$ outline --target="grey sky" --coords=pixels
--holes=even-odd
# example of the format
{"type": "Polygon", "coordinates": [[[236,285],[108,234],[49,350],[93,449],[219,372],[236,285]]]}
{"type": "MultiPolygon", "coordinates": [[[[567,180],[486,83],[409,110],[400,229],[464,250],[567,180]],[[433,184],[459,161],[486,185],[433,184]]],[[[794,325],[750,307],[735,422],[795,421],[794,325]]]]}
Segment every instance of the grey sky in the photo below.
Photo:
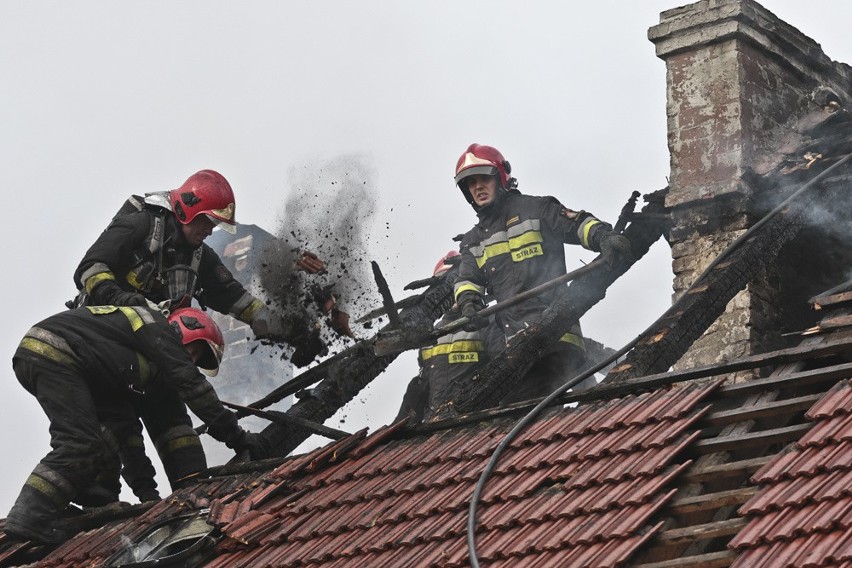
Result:
{"type": "MultiPolygon", "coordinates": [[[[677,5],[668,1],[527,2],[253,1],[138,2],[4,0],[0,5],[0,175],[6,214],[2,286],[5,320],[0,335],[0,353],[7,361],[0,383],[3,398],[1,454],[6,457],[0,490],[0,515],[4,515],[29,471],[48,448],[47,423],[34,399],[17,384],[8,361],[28,326],[59,310],[75,292],[71,276],[82,255],[128,194],[173,189],[197,169],[214,168],[224,174],[237,192],[237,219],[273,230],[282,214],[290,180],[344,155],[354,156],[373,172],[379,206],[370,233],[371,251],[399,298],[405,283],[425,276],[452,245],[451,237],[471,227],[475,216],[451,181],[456,159],[471,141],[494,145],[511,161],[522,192],[555,195],[572,209],[587,209],[612,222],[632,190],[648,192],[665,186],[669,168],[666,144],[665,67],[646,38],[647,28],[659,21],[659,12],[677,5]]],[[[671,292],[670,259],[665,244],[659,243],[583,321],[586,334],[618,349],[667,308],[671,292]]],[[[765,6],[821,43],[830,58],[852,63],[848,33],[852,4],[840,1],[765,0],[765,6]]],[[[367,390],[330,424],[351,430],[382,425],[395,415],[405,384],[417,371],[413,355],[402,357],[367,390]]],[[[594,256],[567,248],[570,268],[594,256]]]]}

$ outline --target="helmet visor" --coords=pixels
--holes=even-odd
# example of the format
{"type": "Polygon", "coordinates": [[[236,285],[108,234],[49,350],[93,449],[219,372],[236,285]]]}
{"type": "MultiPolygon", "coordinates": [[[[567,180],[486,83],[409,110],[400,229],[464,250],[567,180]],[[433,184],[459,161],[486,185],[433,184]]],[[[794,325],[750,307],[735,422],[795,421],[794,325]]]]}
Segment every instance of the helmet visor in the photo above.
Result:
{"type": "Polygon", "coordinates": [[[470,176],[477,175],[489,175],[496,176],[498,172],[497,168],[493,166],[477,166],[466,169],[458,173],[455,177],[455,183],[458,185],[461,181],[470,176]]]}
{"type": "Polygon", "coordinates": [[[213,342],[202,340],[196,340],[203,345],[202,355],[196,364],[203,374],[214,378],[218,373],[219,367],[223,354],[223,350],[213,342]]]}
{"type": "Polygon", "coordinates": [[[205,214],[216,226],[222,229],[230,234],[236,234],[236,227],[233,223],[219,219],[209,214],[205,214]]]}

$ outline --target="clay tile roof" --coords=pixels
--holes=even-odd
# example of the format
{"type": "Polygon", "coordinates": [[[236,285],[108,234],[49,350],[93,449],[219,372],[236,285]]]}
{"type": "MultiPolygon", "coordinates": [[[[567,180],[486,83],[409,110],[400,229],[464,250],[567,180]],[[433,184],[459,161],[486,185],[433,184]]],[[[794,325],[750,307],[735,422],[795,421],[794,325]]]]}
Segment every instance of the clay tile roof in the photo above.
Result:
{"type": "MultiPolygon", "coordinates": [[[[514,442],[485,488],[479,518],[482,559],[512,563],[531,561],[564,565],[566,555],[596,566],[618,565],[659,527],[648,520],[673,496],[672,481],[685,463],[677,457],[690,438],[689,428],[705,411],[698,403],[715,384],[657,391],[550,412],[514,442]]],[[[506,419],[397,441],[380,431],[353,448],[349,457],[308,475],[294,465],[278,467],[255,491],[257,495],[286,484],[287,489],[240,518],[211,514],[211,519],[229,537],[246,545],[220,557],[214,565],[229,565],[250,558],[253,563],[298,566],[314,563],[331,566],[450,566],[467,564],[465,536],[468,499],[493,448],[514,423],[506,419]],[[287,495],[310,489],[283,505],[287,495]]],[[[211,511],[220,510],[214,500],[211,511]]],[[[296,459],[307,464],[308,457],[296,459]]]]}
{"type": "MultiPolygon", "coordinates": [[[[200,480],[195,486],[182,490],[140,515],[81,534],[44,558],[43,566],[99,565],[142,535],[156,522],[198,509],[198,503],[210,503],[206,519],[225,534],[205,566],[468,566],[466,525],[470,495],[492,451],[514,424],[514,418],[501,418],[428,434],[399,436],[397,424],[367,436],[362,432],[289,460],[272,470],[200,480]]],[[[700,402],[719,385],[706,383],[659,390],[551,410],[512,443],[486,486],[478,513],[478,552],[488,566],[620,566],[663,527],[656,515],[674,497],[676,479],[691,462],[682,454],[696,436],[695,423],[708,410],[700,402]]],[[[16,548],[4,548],[3,555],[13,556],[16,548]]]]}
{"type": "Polygon", "coordinates": [[[807,412],[806,417],[814,422],[814,427],[787,452],[755,473],[752,480],[761,484],[761,491],[741,507],[741,513],[748,515],[751,521],[728,545],[740,554],[733,566],[750,568],[766,566],[818,567],[852,563],[852,454],[850,444],[852,437],[852,384],[848,381],[840,381],[807,412]]]}

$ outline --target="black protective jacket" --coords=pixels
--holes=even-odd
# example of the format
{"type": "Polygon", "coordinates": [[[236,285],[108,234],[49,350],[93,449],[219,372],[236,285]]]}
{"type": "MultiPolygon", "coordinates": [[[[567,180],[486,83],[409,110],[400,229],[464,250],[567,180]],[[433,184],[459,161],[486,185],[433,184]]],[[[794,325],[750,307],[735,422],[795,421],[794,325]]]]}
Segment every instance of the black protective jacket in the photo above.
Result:
{"type": "Polygon", "coordinates": [[[74,309],[54,315],[33,326],[27,333],[13,356],[39,364],[59,365],[84,378],[95,398],[131,401],[149,391],[153,394],[174,390],[181,401],[208,426],[209,434],[228,445],[238,442],[243,433],[233,413],[223,406],[212,386],[196,367],[174,330],[159,312],[143,307],[92,306],[74,309]]]}
{"type": "Polygon", "coordinates": [[[88,305],[118,305],[117,296],[125,292],[137,292],[156,303],[170,298],[168,287],[169,268],[179,265],[186,265],[197,271],[197,284],[203,294],[204,303],[216,311],[229,314],[248,323],[263,306],[263,302],[252,296],[233,276],[210,246],[191,247],[185,241],[172,212],[155,206],[144,206],[142,210],[117,215],[86,253],[74,274],[75,286],[89,295],[88,305]]]}
{"type": "MultiPolygon", "coordinates": [[[[455,297],[460,306],[469,301],[480,302],[487,292],[500,302],[560,276],[566,274],[564,244],[578,244],[589,250],[599,251],[600,238],[611,231],[611,227],[584,211],[573,211],[563,206],[556,198],[522,195],[516,189],[506,192],[500,191],[496,200],[491,204],[476,211],[480,222],[463,236],[461,244],[462,261],[459,276],[455,286],[455,297]]],[[[564,286],[554,288],[524,302],[500,312],[494,316],[507,339],[541,318],[541,314],[565,290],[564,286]]],[[[579,324],[559,340],[561,345],[584,349],[579,324]]]]}
{"type": "MultiPolygon", "coordinates": [[[[429,400],[427,416],[440,411],[442,407],[453,402],[461,382],[471,379],[481,367],[485,365],[494,351],[502,348],[501,341],[495,336],[499,334],[492,322],[486,328],[474,331],[459,330],[453,333],[440,337],[435,345],[421,348],[418,355],[418,361],[420,368],[420,375],[428,385],[429,400]]],[[[461,317],[457,308],[447,312],[435,326],[438,330],[461,317]]]]}

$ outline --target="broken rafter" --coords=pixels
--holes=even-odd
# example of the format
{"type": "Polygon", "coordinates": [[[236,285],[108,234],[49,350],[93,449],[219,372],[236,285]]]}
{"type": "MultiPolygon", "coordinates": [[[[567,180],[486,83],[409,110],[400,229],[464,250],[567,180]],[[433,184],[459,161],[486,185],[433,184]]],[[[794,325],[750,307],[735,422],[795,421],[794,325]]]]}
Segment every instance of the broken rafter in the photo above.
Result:
{"type": "MultiPolygon", "coordinates": [[[[366,386],[388,367],[397,355],[377,356],[373,353],[370,341],[357,344],[346,353],[324,367],[321,381],[284,413],[289,417],[295,417],[322,424],[349,402],[366,386]]],[[[452,304],[452,290],[458,271],[456,267],[446,273],[444,278],[434,283],[420,295],[418,301],[399,312],[400,325],[407,329],[424,331],[431,329],[432,325],[452,304]]],[[[272,424],[262,431],[276,455],[287,455],[309,437],[312,432],[303,427],[272,424]]]]}
{"type": "Polygon", "coordinates": [[[780,205],[740,237],[720,255],[666,313],[648,329],[624,362],[611,371],[605,381],[618,382],[652,373],[662,372],[672,367],[723,312],[730,300],[758,275],[765,265],[775,259],[782,247],[797,235],[803,222],[803,218],[809,207],[818,200],[820,193],[806,190],[819,184],[838,169],[844,167],[852,158],[852,154],[848,154],[807,182],[780,205]]]}

